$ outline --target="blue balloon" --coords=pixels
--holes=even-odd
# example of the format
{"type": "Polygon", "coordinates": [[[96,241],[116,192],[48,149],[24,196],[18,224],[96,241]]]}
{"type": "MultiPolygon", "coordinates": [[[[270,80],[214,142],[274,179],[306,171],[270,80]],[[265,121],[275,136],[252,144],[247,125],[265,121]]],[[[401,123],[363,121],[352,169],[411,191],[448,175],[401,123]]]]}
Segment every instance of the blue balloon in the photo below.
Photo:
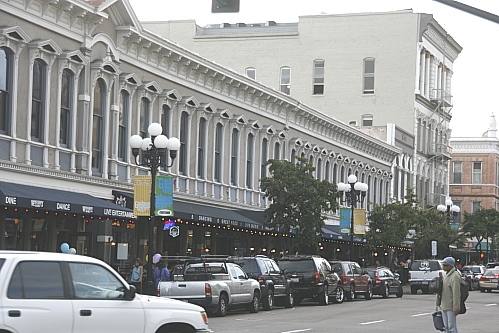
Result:
{"type": "Polygon", "coordinates": [[[64,253],[68,253],[69,249],[70,248],[68,243],[62,243],[60,247],[60,248],[63,254],[64,253]]]}

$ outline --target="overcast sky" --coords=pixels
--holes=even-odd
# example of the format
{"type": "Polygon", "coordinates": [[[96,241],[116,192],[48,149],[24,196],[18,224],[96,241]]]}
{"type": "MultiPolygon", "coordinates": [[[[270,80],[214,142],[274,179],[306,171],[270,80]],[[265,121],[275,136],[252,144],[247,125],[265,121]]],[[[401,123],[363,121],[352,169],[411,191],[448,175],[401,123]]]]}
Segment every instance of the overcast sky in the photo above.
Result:
{"type": "MultiPolygon", "coordinates": [[[[253,23],[271,21],[281,23],[298,22],[298,16],[326,13],[330,14],[389,11],[411,9],[415,12],[432,14],[439,24],[464,48],[453,65],[454,73],[452,82],[453,108],[451,112],[453,116],[451,123],[452,137],[479,137],[487,130],[490,116],[494,112],[499,124],[499,64],[499,24],[494,23],[466,13],[432,0],[240,0],[240,12],[228,14],[211,14],[211,0],[129,0],[140,21],[149,21],[187,19],[195,19],[197,24],[201,26],[214,23],[253,23]]],[[[458,0],[462,3],[499,15],[499,0],[458,0]]]]}

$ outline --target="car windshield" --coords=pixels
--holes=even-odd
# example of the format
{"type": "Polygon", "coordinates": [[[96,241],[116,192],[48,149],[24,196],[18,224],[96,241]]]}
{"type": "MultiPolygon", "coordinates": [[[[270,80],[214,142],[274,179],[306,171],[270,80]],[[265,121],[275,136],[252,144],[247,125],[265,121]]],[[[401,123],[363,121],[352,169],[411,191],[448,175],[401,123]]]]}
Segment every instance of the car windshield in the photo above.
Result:
{"type": "Polygon", "coordinates": [[[308,273],[312,271],[315,271],[315,267],[313,261],[314,260],[309,259],[307,260],[280,260],[279,263],[279,267],[287,273],[291,273],[295,272],[300,273],[308,273]]]}
{"type": "Polygon", "coordinates": [[[490,269],[485,272],[484,276],[498,276],[499,274],[499,269],[490,269]]]}
{"type": "Polygon", "coordinates": [[[471,267],[471,271],[474,273],[480,273],[481,271],[480,267],[471,267]]]}
{"type": "Polygon", "coordinates": [[[426,261],[424,260],[417,260],[412,263],[411,270],[416,271],[433,271],[440,270],[441,268],[439,262],[435,260],[426,261]]]}
{"type": "Polygon", "coordinates": [[[236,260],[233,262],[237,264],[248,274],[254,274],[258,275],[259,274],[259,270],[257,266],[256,260],[250,259],[252,260],[236,260]]]}

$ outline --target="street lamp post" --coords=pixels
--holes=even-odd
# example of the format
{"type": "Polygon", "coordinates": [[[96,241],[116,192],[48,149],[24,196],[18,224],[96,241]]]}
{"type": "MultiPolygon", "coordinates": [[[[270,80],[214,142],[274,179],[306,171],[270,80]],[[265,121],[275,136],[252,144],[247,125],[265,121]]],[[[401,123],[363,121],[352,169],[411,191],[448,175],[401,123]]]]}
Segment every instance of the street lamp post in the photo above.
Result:
{"type": "Polygon", "coordinates": [[[345,194],[347,203],[351,208],[350,234],[349,257],[351,261],[354,261],[353,252],[353,245],[354,223],[354,212],[357,202],[362,202],[367,194],[368,186],[367,184],[361,182],[357,182],[357,176],[353,174],[348,176],[348,184],[343,183],[341,182],[337,184],[337,189],[341,192],[342,196],[345,194]]]}
{"type": "Polygon", "coordinates": [[[445,205],[440,204],[440,205],[437,206],[437,210],[443,213],[447,213],[449,216],[451,220],[452,220],[454,216],[458,214],[460,211],[460,207],[456,205],[453,205],[453,200],[452,202],[451,198],[447,198],[446,201],[445,205]]]}
{"type": "Polygon", "coordinates": [[[148,281],[152,281],[154,286],[154,275],[152,271],[152,259],[154,255],[153,246],[155,219],[155,212],[156,208],[155,201],[156,197],[155,193],[156,177],[159,167],[171,167],[177,155],[180,145],[179,139],[172,137],[168,139],[165,135],[162,135],[162,126],[158,123],[151,123],[148,128],[149,138],[143,138],[139,135],[134,135],[130,138],[129,142],[136,165],[148,167],[151,173],[150,211],[150,221],[148,243],[148,250],[147,273],[148,281]],[[171,161],[169,165],[167,163],[166,149],[169,150],[171,161]],[[141,161],[138,160],[140,149],[142,149],[142,154],[141,161]]]}

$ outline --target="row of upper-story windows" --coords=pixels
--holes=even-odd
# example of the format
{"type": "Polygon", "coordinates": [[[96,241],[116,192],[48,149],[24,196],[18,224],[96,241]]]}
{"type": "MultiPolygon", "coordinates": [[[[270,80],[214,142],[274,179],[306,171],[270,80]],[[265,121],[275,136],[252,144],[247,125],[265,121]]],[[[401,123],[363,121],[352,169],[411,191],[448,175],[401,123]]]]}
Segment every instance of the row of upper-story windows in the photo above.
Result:
{"type": "Polygon", "coordinates": [[[448,143],[448,137],[444,129],[435,128],[435,125],[430,121],[419,118],[417,129],[417,151],[421,153],[428,154],[446,154],[449,152],[448,143]]]}
{"type": "MultiPolygon", "coordinates": [[[[312,85],[312,95],[324,95],[325,75],[325,61],[320,59],[313,60],[312,85]]],[[[367,58],[363,60],[363,84],[362,88],[363,94],[374,94],[375,72],[375,58],[367,58]]],[[[288,66],[284,66],[280,68],[279,90],[284,93],[289,95],[291,92],[291,68],[288,66]]],[[[246,69],[246,75],[256,81],[256,68],[250,67],[246,69]]]]}

